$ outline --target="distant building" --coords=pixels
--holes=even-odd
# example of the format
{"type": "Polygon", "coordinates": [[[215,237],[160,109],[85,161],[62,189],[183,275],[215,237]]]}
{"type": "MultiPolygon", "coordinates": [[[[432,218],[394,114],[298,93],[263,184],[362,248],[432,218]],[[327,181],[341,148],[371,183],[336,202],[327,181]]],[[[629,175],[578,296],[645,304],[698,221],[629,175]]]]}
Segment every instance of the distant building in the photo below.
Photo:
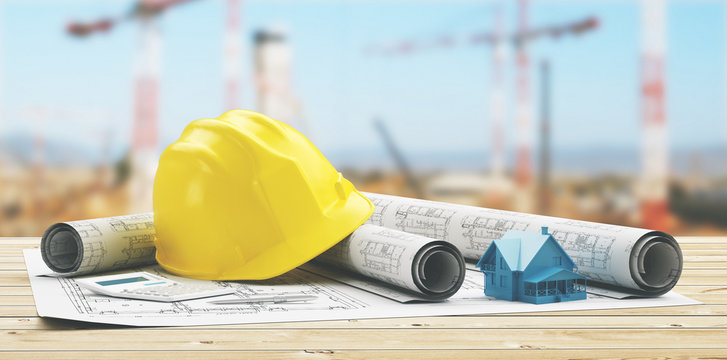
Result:
{"type": "Polygon", "coordinates": [[[528,302],[537,304],[586,299],[586,277],[575,272],[577,268],[572,260],[549,232],[547,227],[543,227],[540,234],[532,232],[509,230],[503,237],[492,242],[476,266],[485,274],[485,294],[499,299],[528,302]]]}

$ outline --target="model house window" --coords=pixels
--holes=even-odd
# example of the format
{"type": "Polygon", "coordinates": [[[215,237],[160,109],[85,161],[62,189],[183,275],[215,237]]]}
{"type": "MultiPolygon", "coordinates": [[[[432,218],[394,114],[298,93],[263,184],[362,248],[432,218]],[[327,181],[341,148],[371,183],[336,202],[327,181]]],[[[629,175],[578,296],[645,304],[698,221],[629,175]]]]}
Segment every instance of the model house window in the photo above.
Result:
{"type": "Polygon", "coordinates": [[[562,265],[562,261],[560,256],[555,256],[557,257],[553,257],[553,265],[562,265]]]}
{"type": "Polygon", "coordinates": [[[500,260],[500,269],[502,270],[506,269],[504,267],[504,258],[501,257],[500,260]]]}
{"type": "Polygon", "coordinates": [[[507,280],[506,276],[500,276],[500,287],[505,287],[506,285],[506,280],[507,280]]]}
{"type": "Polygon", "coordinates": [[[490,276],[491,280],[491,284],[494,286],[496,285],[495,276],[493,273],[491,277],[490,276]]]}

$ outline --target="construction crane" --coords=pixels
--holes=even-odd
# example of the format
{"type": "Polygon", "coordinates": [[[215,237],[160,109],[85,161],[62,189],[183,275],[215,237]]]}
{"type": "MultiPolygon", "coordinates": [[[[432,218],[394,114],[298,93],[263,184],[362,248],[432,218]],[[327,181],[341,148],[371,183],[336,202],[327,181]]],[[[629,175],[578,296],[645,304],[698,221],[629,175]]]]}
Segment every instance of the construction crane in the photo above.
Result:
{"type": "Polygon", "coordinates": [[[641,39],[641,83],[643,134],[642,153],[642,172],[640,182],[641,209],[640,214],[642,226],[652,229],[661,230],[667,230],[669,213],[668,196],[668,159],[665,103],[664,56],[666,48],[666,6],[662,0],[641,0],[641,22],[642,26],[641,39]]]}
{"type": "Polygon", "coordinates": [[[453,47],[460,43],[464,45],[489,45],[494,47],[492,63],[493,67],[492,85],[493,93],[491,105],[493,146],[492,151],[492,168],[494,176],[501,177],[504,172],[503,128],[504,108],[504,94],[503,77],[505,57],[505,44],[515,46],[517,71],[516,78],[516,114],[517,140],[515,178],[518,189],[517,207],[524,211],[531,211],[533,207],[532,201],[533,181],[532,160],[533,130],[531,112],[529,62],[527,47],[530,42],[546,37],[556,39],[566,35],[581,35],[596,29],[599,25],[599,19],[593,16],[571,22],[532,28],[529,25],[528,0],[519,0],[518,29],[512,33],[506,33],[503,28],[502,11],[498,6],[495,10],[494,31],[477,33],[458,41],[454,36],[444,36],[426,41],[407,40],[388,46],[369,46],[366,51],[371,54],[390,55],[409,55],[419,51],[453,47]]]}
{"type": "Polygon", "coordinates": [[[239,108],[240,98],[240,80],[241,74],[240,69],[242,50],[241,52],[242,38],[240,15],[241,0],[227,0],[227,13],[225,37],[224,62],[225,102],[225,111],[239,108]]]}
{"type": "Polygon", "coordinates": [[[141,29],[134,71],[134,115],[130,156],[132,174],[129,185],[130,211],[151,211],[153,181],[157,163],[159,98],[159,77],[161,62],[161,37],[158,29],[157,18],[171,7],[190,2],[195,0],[140,0],[126,13],[116,17],[107,17],[91,22],[73,22],[67,25],[67,33],[77,37],[86,37],[96,33],[109,31],[119,24],[130,21],[136,21],[140,23],[141,29]]]}
{"type": "Polygon", "coordinates": [[[72,22],[67,25],[67,29],[68,33],[74,36],[83,37],[100,32],[107,32],[117,25],[126,21],[141,20],[153,18],[161,14],[170,7],[184,3],[190,2],[195,0],[139,0],[128,12],[116,17],[107,17],[91,22],[72,22]]]}
{"type": "Polygon", "coordinates": [[[382,139],[389,153],[393,159],[397,167],[405,178],[408,187],[414,194],[416,196],[420,198],[424,198],[425,194],[418,179],[411,170],[403,154],[398,147],[392,136],[390,134],[385,124],[379,119],[374,119],[374,126],[382,139]]]}

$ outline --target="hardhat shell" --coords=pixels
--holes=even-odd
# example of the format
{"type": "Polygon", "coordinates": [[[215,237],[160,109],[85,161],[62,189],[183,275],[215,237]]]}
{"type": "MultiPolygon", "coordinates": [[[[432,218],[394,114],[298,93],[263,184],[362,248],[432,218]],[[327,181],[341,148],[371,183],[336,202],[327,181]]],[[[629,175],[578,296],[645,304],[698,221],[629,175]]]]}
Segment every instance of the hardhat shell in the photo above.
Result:
{"type": "Polygon", "coordinates": [[[156,235],[156,260],[166,270],[182,276],[210,280],[248,280],[267,279],[284,273],[306,262],[333,246],[363,224],[373,212],[374,205],[334,168],[308,139],[288,125],[255,112],[243,110],[232,110],[217,118],[195,120],[187,126],[178,140],[165,149],[160,158],[154,184],[153,200],[156,235]]]}

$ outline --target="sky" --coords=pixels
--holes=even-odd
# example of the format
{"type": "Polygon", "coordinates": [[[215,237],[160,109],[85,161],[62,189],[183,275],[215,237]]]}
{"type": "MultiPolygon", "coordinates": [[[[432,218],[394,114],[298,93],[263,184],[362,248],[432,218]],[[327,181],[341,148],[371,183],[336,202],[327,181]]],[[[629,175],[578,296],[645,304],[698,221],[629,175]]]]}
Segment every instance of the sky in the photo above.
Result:
{"type": "MultiPolygon", "coordinates": [[[[365,152],[383,147],[371,121],[381,118],[402,149],[414,153],[482,152],[490,149],[492,136],[490,114],[491,48],[485,45],[473,46],[462,41],[450,48],[425,50],[406,55],[383,56],[365,52],[367,46],[392,44],[404,40],[426,41],[448,34],[460,39],[492,29],[496,4],[504,4],[507,31],[515,30],[517,12],[513,1],[245,1],[241,10],[244,35],[241,103],[243,107],[255,110],[255,90],[253,86],[251,35],[255,30],[273,25],[287,28],[293,55],[293,88],[303,105],[306,133],[325,154],[365,152]]],[[[71,38],[63,31],[69,20],[90,20],[123,13],[131,7],[131,1],[5,1],[0,2],[0,136],[23,136],[42,128],[46,138],[100,151],[108,146],[118,155],[128,146],[132,124],[134,52],[139,38],[137,23],[127,22],[108,33],[81,39],[71,38]]],[[[536,40],[529,48],[532,88],[533,114],[537,116],[540,84],[538,68],[542,60],[550,62],[552,82],[552,146],[561,151],[581,151],[585,149],[639,149],[641,132],[639,84],[640,46],[639,2],[629,1],[532,1],[530,14],[532,27],[560,23],[597,15],[601,27],[583,36],[536,40]]],[[[670,149],[681,150],[723,147],[727,144],[725,32],[726,5],[718,1],[669,1],[667,11],[666,102],[670,149]]],[[[160,150],[177,138],[186,124],[198,118],[215,117],[224,112],[222,61],[225,1],[203,0],[170,9],[159,19],[163,38],[160,113],[160,150]]],[[[514,110],[515,56],[509,50],[505,76],[508,104],[504,144],[511,150],[515,142],[514,110]]]]}

